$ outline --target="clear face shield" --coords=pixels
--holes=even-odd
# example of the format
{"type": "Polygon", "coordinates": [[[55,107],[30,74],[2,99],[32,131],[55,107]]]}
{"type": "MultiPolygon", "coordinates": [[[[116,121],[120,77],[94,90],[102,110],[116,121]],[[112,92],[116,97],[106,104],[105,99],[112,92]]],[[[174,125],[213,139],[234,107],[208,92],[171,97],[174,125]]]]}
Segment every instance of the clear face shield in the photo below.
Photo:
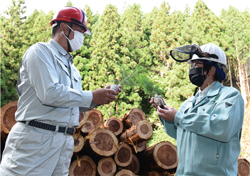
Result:
{"type": "Polygon", "coordinates": [[[173,59],[178,62],[186,62],[192,58],[195,53],[198,57],[202,58],[202,57],[219,59],[217,55],[208,53],[207,52],[203,52],[200,47],[196,44],[192,44],[194,45],[187,45],[176,48],[170,51],[170,54],[173,59]]]}

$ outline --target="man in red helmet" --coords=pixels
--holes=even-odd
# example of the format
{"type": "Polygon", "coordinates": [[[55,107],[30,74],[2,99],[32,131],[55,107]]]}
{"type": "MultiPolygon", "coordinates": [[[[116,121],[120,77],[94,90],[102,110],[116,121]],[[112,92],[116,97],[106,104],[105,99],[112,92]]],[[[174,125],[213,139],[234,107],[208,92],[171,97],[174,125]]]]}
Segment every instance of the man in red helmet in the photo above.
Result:
{"type": "Polygon", "coordinates": [[[53,27],[52,32],[52,39],[47,43],[37,43],[31,46],[25,53],[20,66],[17,84],[17,91],[19,96],[18,107],[15,116],[17,122],[11,130],[8,136],[2,158],[0,169],[0,176],[36,176],[38,175],[47,176],[51,175],[56,176],[64,176],[68,175],[69,167],[74,148],[74,141],[72,136],[75,131],[75,127],[79,126],[79,112],[88,111],[100,105],[107,104],[115,100],[117,94],[122,90],[120,85],[118,93],[110,89],[110,86],[93,91],[82,91],[81,76],[79,72],[72,62],[73,57],[69,52],[80,49],[83,43],[83,34],[91,35],[91,33],[87,27],[87,19],[85,13],[80,9],[73,7],[66,7],[56,13],[51,23],[53,27]]]}

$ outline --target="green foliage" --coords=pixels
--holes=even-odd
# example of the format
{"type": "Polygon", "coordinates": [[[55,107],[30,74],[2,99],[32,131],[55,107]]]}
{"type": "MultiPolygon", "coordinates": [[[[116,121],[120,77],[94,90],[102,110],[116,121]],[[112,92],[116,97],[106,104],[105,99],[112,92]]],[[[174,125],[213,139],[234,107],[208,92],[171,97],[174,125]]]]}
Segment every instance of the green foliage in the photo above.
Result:
{"type": "MultiPolygon", "coordinates": [[[[104,119],[114,116],[120,117],[133,108],[141,108],[146,114],[148,120],[152,123],[160,123],[156,112],[149,102],[149,99],[156,93],[162,96],[168,105],[178,109],[181,105],[188,97],[192,96],[195,86],[190,83],[188,75],[188,63],[176,63],[170,56],[169,51],[174,48],[184,45],[196,43],[202,45],[210,42],[219,45],[226,53],[229,67],[226,75],[234,82],[233,86],[237,87],[240,82],[239,69],[240,64],[250,79],[250,69],[250,16],[249,9],[242,12],[231,6],[228,10],[223,10],[220,17],[216,16],[206,5],[202,0],[198,0],[192,13],[188,5],[183,13],[179,11],[170,12],[170,6],[164,1],[159,9],[155,7],[150,13],[144,15],[139,4],[127,6],[122,14],[119,14],[116,7],[110,4],[106,6],[105,11],[101,14],[94,14],[88,5],[83,8],[87,15],[88,22],[87,26],[93,34],[89,36],[85,34],[84,39],[84,44],[80,50],[71,53],[74,57],[74,63],[80,72],[82,79],[82,86],[83,90],[93,90],[104,87],[109,84],[114,84],[113,80],[119,81],[116,84],[122,84],[122,91],[114,102],[97,108],[104,114],[104,119]]],[[[51,37],[51,27],[49,23],[54,15],[52,11],[46,14],[42,11],[35,10],[31,15],[26,18],[25,13],[26,8],[23,0],[12,0],[12,4],[5,13],[6,16],[1,16],[1,107],[9,102],[17,99],[16,86],[19,64],[24,54],[28,47],[37,42],[48,42],[51,37]]],[[[153,137],[150,141],[150,146],[161,140],[170,140],[165,134],[163,128],[159,127],[154,133],[153,137]]],[[[73,5],[71,1],[67,1],[67,5],[73,5]]],[[[223,83],[228,85],[229,78],[223,83]]]]}
{"type": "Polygon", "coordinates": [[[171,143],[176,146],[177,144],[175,139],[166,134],[166,133],[162,125],[161,126],[154,130],[153,133],[152,137],[147,141],[147,147],[150,147],[158,143],[160,142],[158,141],[167,141],[171,143]]]}

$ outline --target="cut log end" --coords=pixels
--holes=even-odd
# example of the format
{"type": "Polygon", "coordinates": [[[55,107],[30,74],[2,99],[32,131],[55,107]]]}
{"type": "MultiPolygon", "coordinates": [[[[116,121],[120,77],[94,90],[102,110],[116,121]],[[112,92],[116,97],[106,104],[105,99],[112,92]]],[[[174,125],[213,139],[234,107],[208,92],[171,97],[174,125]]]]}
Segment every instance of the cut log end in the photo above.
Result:
{"type": "Polygon", "coordinates": [[[238,161],[238,176],[250,176],[250,164],[247,160],[243,158],[239,158],[238,161]]]}
{"type": "Polygon", "coordinates": [[[86,123],[82,125],[81,130],[83,133],[88,133],[92,131],[93,129],[94,131],[94,125],[92,121],[87,121],[86,123]]]}
{"type": "Polygon", "coordinates": [[[129,165],[132,161],[132,149],[125,143],[121,142],[119,145],[114,158],[117,165],[120,166],[124,167],[129,165]]]}
{"type": "Polygon", "coordinates": [[[105,127],[109,127],[107,128],[112,131],[112,133],[113,131],[115,135],[120,135],[118,134],[122,133],[123,129],[123,124],[120,119],[116,118],[117,117],[113,117],[108,119],[107,120],[104,124],[105,127]]]}
{"type": "Polygon", "coordinates": [[[107,129],[103,129],[99,128],[91,132],[90,136],[90,140],[89,141],[90,145],[93,150],[94,151],[98,154],[102,156],[109,156],[114,154],[117,150],[118,144],[118,140],[116,136],[115,136],[113,132],[107,129]]]}
{"type": "Polygon", "coordinates": [[[18,101],[17,100],[9,103],[8,103],[1,108],[1,128],[2,132],[6,133],[4,134],[9,134],[10,131],[13,126],[14,126],[16,122],[15,117],[15,113],[17,110],[17,105],[18,101]]]}
{"type": "Polygon", "coordinates": [[[138,108],[134,108],[134,110],[133,108],[129,114],[128,118],[132,123],[132,125],[134,125],[143,120],[146,120],[146,118],[145,114],[142,110],[138,108]]]}
{"type": "Polygon", "coordinates": [[[74,160],[71,165],[69,169],[69,176],[77,176],[82,175],[95,176],[96,174],[96,165],[92,159],[88,156],[85,155],[83,156],[79,159],[79,162],[78,160],[74,160]]]}
{"type": "Polygon", "coordinates": [[[113,159],[109,157],[107,158],[103,158],[100,160],[99,160],[97,169],[100,176],[114,175],[116,171],[116,165],[113,159]]]}
{"type": "Polygon", "coordinates": [[[125,169],[120,170],[122,171],[117,172],[115,176],[135,176],[135,175],[132,171],[125,169]]]}
{"type": "Polygon", "coordinates": [[[154,150],[154,151],[153,155],[156,162],[161,168],[166,169],[172,169],[177,167],[178,161],[177,151],[176,146],[175,146],[169,142],[161,142],[159,143],[158,143],[154,150]]]}
{"type": "Polygon", "coordinates": [[[131,171],[135,174],[138,174],[140,170],[140,163],[138,159],[135,154],[132,154],[132,160],[130,164],[126,167],[124,168],[130,170],[131,171]]]}
{"type": "Polygon", "coordinates": [[[83,136],[79,133],[77,133],[73,135],[74,143],[74,153],[76,153],[82,150],[82,149],[84,145],[84,140],[83,136]]]}
{"type": "Polygon", "coordinates": [[[141,139],[148,139],[152,136],[153,132],[153,130],[151,124],[146,120],[139,122],[137,126],[137,132],[141,139]]]}

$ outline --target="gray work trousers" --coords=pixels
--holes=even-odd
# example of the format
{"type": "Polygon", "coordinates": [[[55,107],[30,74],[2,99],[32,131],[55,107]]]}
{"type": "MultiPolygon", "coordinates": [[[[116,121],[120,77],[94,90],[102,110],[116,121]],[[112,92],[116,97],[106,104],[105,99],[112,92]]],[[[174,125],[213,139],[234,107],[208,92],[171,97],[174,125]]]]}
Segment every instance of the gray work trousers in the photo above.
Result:
{"type": "Polygon", "coordinates": [[[5,148],[2,157],[0,168],[0,176],[35,176],[39,175],[46,176],[68,176],[69,168],[74,148],[74,141],[72,136],[61,133],[38,128],[29,126],[23,123],[17,122],[13,127],[10,132],[6,141],[5,148]]]}

